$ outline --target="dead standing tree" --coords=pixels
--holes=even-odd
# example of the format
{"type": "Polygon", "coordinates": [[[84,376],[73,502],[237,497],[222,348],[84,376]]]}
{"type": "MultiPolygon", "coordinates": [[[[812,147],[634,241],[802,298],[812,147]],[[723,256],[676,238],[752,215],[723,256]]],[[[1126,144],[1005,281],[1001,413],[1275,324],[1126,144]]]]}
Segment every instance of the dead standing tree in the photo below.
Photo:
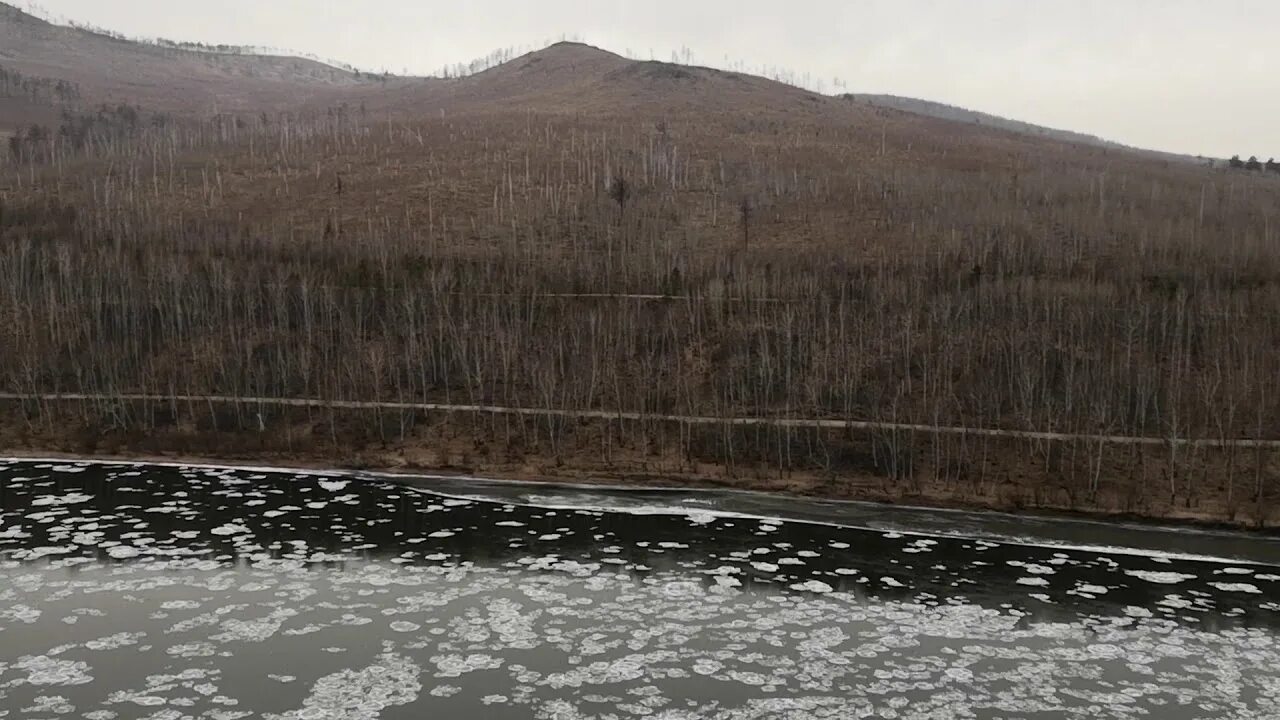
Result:
{"type": "MultiPolygon", "coordinates": [[[[978,478],[1017,474],[1035,460],[1011,449],[1018,439],[929,440],[905,428],[874,446],[862,430],[842,439],[811,426],[725,425],[725,417],[874,418],[911,423],[1185,438],[1202,437],[1227,391],[1241,399],[1211,433],[1227,439],[1276,428],[1280,292],[1235,278],[1273,279],[1278,265],[1270,216],[1280,185],[1246,176],[1209,192],[1200,169],[1129,166],[1129,182],[1108,180],[1103,214],[1098,168],[1030,154],[1012,190],[1006,175],[918,169],[888,160],[857,166],[850,153],[880,137],[775,136],[773,128],[744,128],[760,142],[750,157],[701,125],[679,125],[707,152],[680,160],[652,149],[652,126],[626,123],[606,142],[589,120],[552,119],[507,152],[494,154],[489,138],[517,137],[501,117],[466,127],[443,120],[374,129],[298,118],[259,126],[176,125],[77,150],[95,165],[35,166],[13,173],[0,240],[0,390],[117,394],[134,391],[349,400],[404,398],[592,412],[647,433],[645,446],[664,453],[659,412],[710,418],[705,428],[684,421],[683,455],[751,472],[753,463],[804,470],[813,444],[831,472],[855,472],[863,450],[895,484],[928,477],[953,486],[966,467],[978,478]],[[384,205],[353,202],[409,168],[424,185],[425,202],[386,195],[384,205]],[[741,227],[714,230],[717,197],[730,197],[741,227]],[[622,242],[592,242],[616,211],[628,219],[622,242]],[[751,222],[766,210],[774,238],[752,240],[751,222]],[[214,199],[201,216],[186,218],[177,210],[200,196],[214,199]],[[1028,197],[1043,205],[1058,233],[1027,212],[1028,197]],[[725,260],[740,241],[760,262],[725,260]],[[1211,380],[1211,392],[1177,391],[1199,378],[1211,380]],[[233,232],[243,211],[261,232],[233,232]],[[323,232],[331,207],[344,226],[323,232]],[[704,223],[701,192],[713,198],[704,223]],[[81,239],[51,246],[46,236],[81,239]],[[868,212],[849,215],[846,199],[868,212]]],[[[1155,497],[1116,453],[1086,440],[1056,442],[1019,490],[1048,500],[1089,487],[1085,498],[1155,497]]],[[[625,459],[636,433],[599,437],[564,419],[513,415],[502,421],[511,453],[539,447],[572,459],[584,437],[625,459]]],[[[336,444],[341,432],[384,438],[377,416],[346,413],[321,431],[336,444]]],[[[388,409],[447,415],[450,435],[485,442],[486,425],[444,410],[388,409]]],[[[1252,467],[1253,503],[1274,502],[1274,462],[1252,467]]],[[[1169,457],[1180,481],[1203,473],[1206,448],[1169,457]]],[[[100,402],[103,427],[120,425],[136,402],[100,402]]],[[[236,427],[239,401],[208,415],[217,429],[236,427]]]]}

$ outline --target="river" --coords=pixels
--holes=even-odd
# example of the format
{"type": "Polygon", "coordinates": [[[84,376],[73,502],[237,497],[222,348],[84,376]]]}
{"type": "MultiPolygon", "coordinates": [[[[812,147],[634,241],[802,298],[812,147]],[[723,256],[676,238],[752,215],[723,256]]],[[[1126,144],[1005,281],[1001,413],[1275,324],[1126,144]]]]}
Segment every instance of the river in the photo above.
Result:
{"type": "Polygon", "coordinates": [[[448,478],[413,478],[304,471],[0,460],[0,718],[153,719],[541,718],[545,719],[986,718],[1280,719],[1280,540],[1245,534],[807,501],[739,493],[614,490],[448,478]]]}

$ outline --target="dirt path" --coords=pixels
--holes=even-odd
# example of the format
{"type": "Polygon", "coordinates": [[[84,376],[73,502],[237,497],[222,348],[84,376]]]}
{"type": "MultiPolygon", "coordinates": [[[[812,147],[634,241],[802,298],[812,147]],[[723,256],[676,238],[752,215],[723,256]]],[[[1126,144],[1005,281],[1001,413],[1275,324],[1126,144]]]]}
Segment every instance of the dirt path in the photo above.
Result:
{"type": "Polygon", "coordinates": [[[32,394],[0,393],[0,400],[27,402],[89,402],[103,404],[122,402],[185,403],[355,410],[392,410],[583,419],[635,421],[692,425],[718,425],[734,427],[764,426],[786,428],[871,430],[1047,441],[1071,441],[1118,445],[1136,445],[1170,447],[1280,449],[1280,440],[1237,438],[1169,438],[1095,434],[1081,434],[914,424],[875,421],[814,418],[722,417],[675,415],[595,410],[565,410],[479,405],[463,405],[426,403],[346,401],[317,399],[187,395],[156,395],[32,394]]]}

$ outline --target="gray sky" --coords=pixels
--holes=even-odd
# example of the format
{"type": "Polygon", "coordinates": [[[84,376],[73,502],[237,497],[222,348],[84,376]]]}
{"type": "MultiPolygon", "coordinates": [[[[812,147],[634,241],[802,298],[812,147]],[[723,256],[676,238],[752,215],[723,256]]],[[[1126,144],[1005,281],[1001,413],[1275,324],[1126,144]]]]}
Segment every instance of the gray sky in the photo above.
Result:
{"type": "Polygon", "coordinates": [[[751,68],[774,66],[822,80],[829,92],[838,76],[851,91],[892,93],[948,103],[1151,148],[1196,154],[1280,156],[1280,0],[653,0],[362,0],[41,0],[45,11],[136,36],[283,47],[349,62],[363,68],[427,74],[448,63],[465,62],[501,47],[538,46],[567,34],[616,52],[670,60],[672,51],[688,46],[698,64],[721,66],[742,60],[751,68]]]}

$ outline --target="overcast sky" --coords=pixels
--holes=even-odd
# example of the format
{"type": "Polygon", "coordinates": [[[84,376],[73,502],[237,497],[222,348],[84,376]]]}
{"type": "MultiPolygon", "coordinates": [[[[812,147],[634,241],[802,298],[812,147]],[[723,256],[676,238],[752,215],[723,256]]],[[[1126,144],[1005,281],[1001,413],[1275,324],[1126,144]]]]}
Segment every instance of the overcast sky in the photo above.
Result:
{"type": "Polygon", "coordinates": [[[718,66],[741,61],[751,67],[774,66],[822,79],[828,92],[837,77],[855,92],[883,92],[939,101],[1146,147],[1195,154],[1280,156],[1280,0],[641,0],[292,0],[40,0],[47,12],[138,36],[288,48],[344,61],[368,69],[427,74],[448,63],[465,62],[501,47],[538,46],[566,35],[618,52],[669,60],[673,50],[689,47],[697,63],[718,66]]]}

